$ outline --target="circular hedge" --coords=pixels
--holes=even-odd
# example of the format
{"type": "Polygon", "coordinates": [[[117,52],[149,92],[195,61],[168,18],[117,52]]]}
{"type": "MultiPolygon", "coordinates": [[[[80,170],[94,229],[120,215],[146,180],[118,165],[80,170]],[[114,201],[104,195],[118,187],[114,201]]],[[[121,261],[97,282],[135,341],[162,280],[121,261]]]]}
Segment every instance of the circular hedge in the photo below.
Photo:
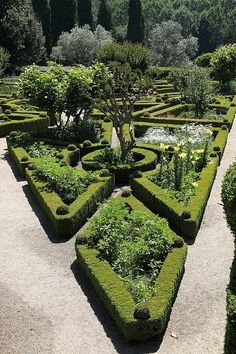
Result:
{"type": "Polygon", "coordinates": [[[132,151],[136,162],[129,164],[122,164],[115,166],[108,166],[99,162],[95,161],[96,157],[102,150],[97,150],[84,156],[82,159],[82,166],[84,170],[91,171],[100,170],[105,168],[110,170],[109,171],[115,174],[116,178],[116,182],[124,182],[128,181],[130,175],[137,171],[143,171],[141,172],[152,170],[156,168],[157,159],[157,155],[153,152],[149,150],[137,148],[134,148],[132,151]]]}

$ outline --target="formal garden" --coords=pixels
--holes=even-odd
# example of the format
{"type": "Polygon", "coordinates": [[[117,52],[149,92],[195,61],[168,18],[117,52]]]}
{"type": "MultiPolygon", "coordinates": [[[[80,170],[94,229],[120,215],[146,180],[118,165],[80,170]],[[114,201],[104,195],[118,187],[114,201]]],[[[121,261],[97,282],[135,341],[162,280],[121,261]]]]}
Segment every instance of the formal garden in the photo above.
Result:
{"type": "MultiPolygon", "coordinates": [[[[20,349],[13,348],[12,353],[109,353],[135,353],[160,352],[164,354],[219,353],[236,354],[236,264],[235,249],[231,271],[233,237],[236,233],[236,170],[235,153],[236,81],[235,7],[232,1],[200,1],[196,4],[186,1],[137,0],[42,0],[0,0],[0,144],[2,148],[0,162],[0,184],[3,233],[9,234],[2,241],[3,290],[0,294],[4,300],[5,288],[13,289],[6,302],[9,314],[14,308],[13,323],[3,307],[3,337],[11,353],[11,342],[20,337],[20,349]],[[24,346],[24,324],[31,327],[25,337],[32,342],[28,347],[24,346]],[[11,310],[11,296],[18,296],[16,303],[11,310]],[[43,340],[39,348],[34,335],[43,340]],[[46,342],[49,336],[54,349],[46,342]],[[14,323],[19,315],[20,323],[14,323]]],[[[1,353],[8,353],[4,347],[1,353]]]]}

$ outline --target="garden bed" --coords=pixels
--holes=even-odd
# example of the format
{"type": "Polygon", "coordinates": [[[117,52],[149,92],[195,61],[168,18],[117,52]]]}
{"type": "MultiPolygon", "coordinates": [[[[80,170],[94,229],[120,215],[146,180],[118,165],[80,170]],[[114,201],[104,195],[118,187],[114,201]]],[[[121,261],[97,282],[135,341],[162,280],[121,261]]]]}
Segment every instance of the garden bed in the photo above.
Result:
{"type": "Polygon", "coordinates": [[[195,195],[192,196],[186,206],[169,196],[166,190],[151,181],[148,177],[154,174],[154,170],[146,173],[140,178],[130,178],[130,184],[134,195],[144,202],[151,210],[160,215],[167,218],[171,226],[182,236],[186,238],[194,238],[197,234],[212,187],[217,171],[219,161],[218,157],[210,157],[207,166],[201,171],[195,195]]]}
{"type": "Polygon", "coordinates": [[[111,194],[114,188],[114,176],[106,177],[99,177],[97,182],[90,184],[85,192],[80,195],[73,203],[68,206],[68,214],[64,215],[58,215],[57,212],[58,207],[65,205],[57,193],[53,192],[49,192],[45,189],[46,183],[37,180],[33,175],[33,171],[26,169],[26,179],[33,193],[50,221],[57,236],[64,238],[72,237],[86,221],[97,209],[97,204],[101,202],[111,194]]]}
{"type": "Polygon", "coordinates": [[[156,166],[157,160],[157,156],[154,152],[143,149],[138,149],[134,148],[132,151],[137,161],[133,163],[114,166],[108,164],[107,166],[104,164],[100,163],[95,160],[98,155],[101,151],[98,150],[92,153],[85,155],[82,159],[82,168],[88,171],[93,171],[102,169],[107,168],[110,172],[114,173],[116,178],[116,182],[127,182],[129,179],[129,175],[133,173],[138,170],[143,171],[153,170],[156,166]]]}
{"type": "MultiPolygon", "coordinates": [[[[165,259],[154,285],[154,295],[145,305],[149,310],[149,318],[143,319],[137,319],[137,306],[129,292],[121,279],[115,272],[107,260],[101,259],[97,250],[88,246],[87,243],[92,235],[90,227],[81,234],[78,235],[76,246],[77,259],[80,267],[84,270],[94,287],[94,288],[108,313],[113,319],[127,341],[146,341],[153,337],[162,335],[166,327],[174,300],[182,277],[187,252],[187,248],[180,237],[179,239],[169,228],[169,234],[174,241],[172,250],[165,259]]],[[[155,216],[140,202],[132,196],[123,199],[130,209],[142,213],[149,213],[151,218],[155,216]]]]}

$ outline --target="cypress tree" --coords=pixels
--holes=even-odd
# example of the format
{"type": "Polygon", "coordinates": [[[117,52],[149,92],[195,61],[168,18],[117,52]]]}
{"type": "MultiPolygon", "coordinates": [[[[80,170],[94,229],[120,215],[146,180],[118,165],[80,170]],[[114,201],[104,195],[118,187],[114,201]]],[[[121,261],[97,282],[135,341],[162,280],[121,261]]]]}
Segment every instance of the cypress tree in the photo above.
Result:
{"type": "Polygon", "coordinates": [[[50,53],[51,47],[51,42],[52,40],[51,35],[52,35],[51,30],[51,11],[49,3],[49,0],[32,0],[32,3],[34,11],[37,17],[42,24],[43,32],[44,35],[46,39],[46,46],[48,54],[50,53]]]}
{"type": "Polygon", "coordinates": [[[127,34],[127,40],[133,43],[143,43],[144,39],[144,20],[142,12],[142,8],[141,1],[139,0],[129,0],[129,7],[128,12],[129,18],[127,34]]]}
{"type": "Polygon", "coordinates": [[[97,25],[100,25],[104,27],[107,31],[111,31],[113,27],[112,22],[112,18],[110,8],[109,8],[106,0],[101,0],[99,8],[98,13],[97,25]]]}
{"type": "Polygon", "coordinates": [[[55,44],[58,39],[58,38],[62,32],[68,32],[76,25],[77,21],[77,0],[50,0],[51,8],[51,15],[52,37],[52,44],[55,44]]]}
{"type": "Polygon", "coordinates": [[[92,12],[91,0],[78,0],[78,18],[79,26],[81,26],[81,27],[87,24],[88,25],[92,28],[90,29],[94,29],[94,26],[92,12]]]}

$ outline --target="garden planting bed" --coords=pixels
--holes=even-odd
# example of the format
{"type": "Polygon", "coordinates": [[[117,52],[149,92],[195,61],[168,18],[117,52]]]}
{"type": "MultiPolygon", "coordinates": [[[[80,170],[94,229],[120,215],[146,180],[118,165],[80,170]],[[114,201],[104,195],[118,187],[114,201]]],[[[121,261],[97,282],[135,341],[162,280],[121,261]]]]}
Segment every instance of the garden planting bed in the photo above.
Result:
{"type": "Polygon", "coordinates": [[[129,178],[129,175],[139,170],[142,171],[147,171],[155,168],[157,161],[157,156],[154,152],[143,149],[139,149],[133,148],[132,152],[136,161],[130,164],[122,164],[112,165],[101,163],[96,160],[101,151],[98,150],[92,153],[85,155],[82,159],[82,166],[84,170],[91,171],[100,170],[106,168],[111,172],[115,174],[116,182],[127,182],[129,178]]]}
{"type": "Polygon", "coordinates": [[[150,171],[146,173],[140,178],[130,178],[130,185],[135,196],[144,202],[151,210],[160,215],[167,218],[171,226],[182,236],[186,238],[195,238],[200,225],[202,218],[211,190],[217,171],[219,161],[219,157],[210,157],[207,166],[203,168],[199,178],[197,186],[195,189],[195,194],[191,197],[186,205],[177,201],[169,195],[167,191],[151,181],[148,177],[152,176],[157,171],[150,171]]]}
{"type": "MultiPolygon", "coordinates": [[[[132,196],[125,198],[120,197],[129,208],[129,210],[137,213],[142,216],[146,214],[149,219],[145,224],[152,225],[156,222],[164,223],[162,225],[166,235],[171,241],[172,245],[171,249],[163,261],[160,271],[153,284],[153,295],[144,305],[138,304],[134,301],[133,297],[124,282],[111,265],[108,260],[104,259],[96,247],[90,245],[90,240],[94,237],[93,230],[90,225],[82,234],[79,233],[77,238],[76,247],[77,259],[79,264],[84,270],[94,287],[99,297],[110,316],[112,317],[120,331],[128,341],[146,341],[155,336],[159,336],[164,332],[169,316],[182,276],[187,252],[187,248],[183,240],[175,235],[169,228],[167,223],[154,215],[140,202],[132,196]]],[[[152,231],[147,238],[151,237],[152,231]]],[[[116,219],[115,215],[112,216],[116,219]]]]}

